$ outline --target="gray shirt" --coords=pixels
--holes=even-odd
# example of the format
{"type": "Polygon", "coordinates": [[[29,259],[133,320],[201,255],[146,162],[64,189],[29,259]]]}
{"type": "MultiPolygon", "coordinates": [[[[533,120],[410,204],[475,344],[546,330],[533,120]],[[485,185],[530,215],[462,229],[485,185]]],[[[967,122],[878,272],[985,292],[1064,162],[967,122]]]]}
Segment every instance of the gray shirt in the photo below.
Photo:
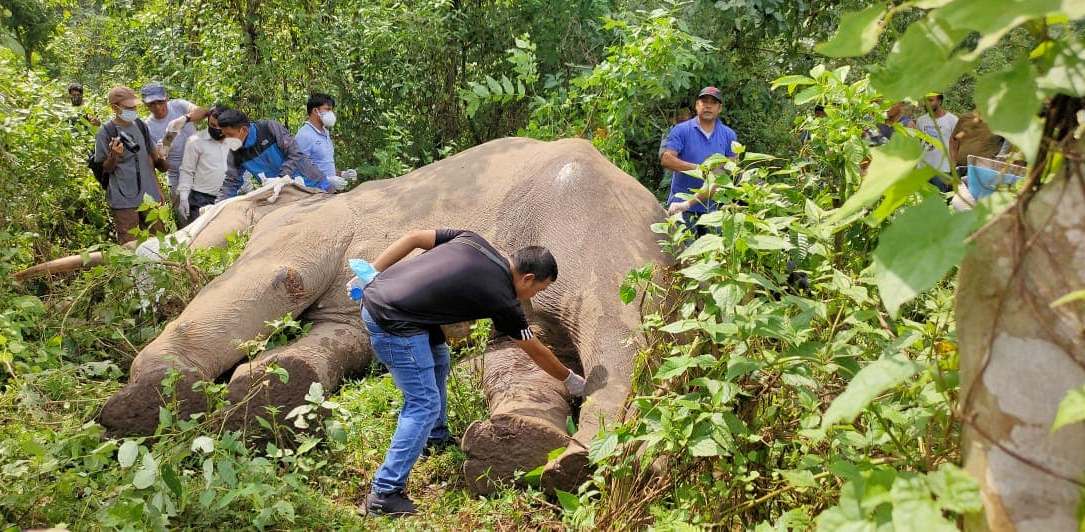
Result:
{"type": "MultiPolygon", "coordinates": [[[[162,119],[157,119],[151,116],[146,121],[151,137],[152,142],[156,144],[165,137],[167,127],[170,121],[184,116],[197,106],[184,99],[172,99],[167,102],[167,116],[162,119]]],[[[171,145],[170,150],[166,157],[169,167],[167,174],[169,184],[172,189],[178,186],[179,172],[183,159],[185,147],[188,137],[197,131],[191,122],[186,124],[174,139],[171,145]]]]}
{"type": "MultiPolygon", "coordinates": [[[[114,209],[128,209],[138,207],[142,202],[143,195],[148,194],[156,201],[162,201],[155,178],[155,174],[148,146],[137,123],[122,125],[114,121],[117,132],[126,132],[141,149],[135,154],[125,149],[119,157],[116,168],[110,175],[106,195],[109,206],[114,209]]],[[[110,137],[104,124],[96,133],[94,158],[96,162],[103,162],[109,154],[110,137]]]]}

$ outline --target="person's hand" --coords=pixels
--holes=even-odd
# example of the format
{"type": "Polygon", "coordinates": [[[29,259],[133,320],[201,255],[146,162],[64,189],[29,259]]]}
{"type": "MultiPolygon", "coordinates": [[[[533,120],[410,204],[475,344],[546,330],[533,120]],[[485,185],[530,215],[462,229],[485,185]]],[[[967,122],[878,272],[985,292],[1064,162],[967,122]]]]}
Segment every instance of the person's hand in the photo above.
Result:
{"type": "Polygon", "coordinates": [[[166,133],[179,133],[184,127],[188,121],[187,116],[181,116],[169,122],[166,128],[166,133]]]}
{"type": "Polygon", "coordinates": [[[326,176],[327,181],[331,184],[336,191],[340,191],[344,189],[348,186],[348,181],[343,177],[334,175],[326,176]]]}
{"type": "Polygon", "coordinates": [[[574,372],[570,370],[570,373],[564,381],[565,389],[572,395],[578,397],[583,397],[586,383],[585,379],[574,372]]]}
{"type": "Polygon", "coordinates": [[[341,176],[347,180],[350,183],[354,182],[357,178],[358,175],[356,169],[349,169],[341,171],[341,176]]]}
{"type": "Polygon", "coordinates": [[[671,203],[668,208],[668,215],[671,215],[683,213],[691,208],[691,201],[683,201],[679,202],[671,203]]]}
{"type": "Polygon", "coordinates": [[[118,157],[123,154],[124,148],[122,143],[119,137],[114,137],[110,143],[109,147],[111,156],[118,157]]]}
{"type": "Polygon", "coordinates": [[[190,209],[189,194],[181,194],[178,203],[178,208],[179,212],[178,215],[179,219],[183,222],[187,222],[190,214],[190,209]]]}

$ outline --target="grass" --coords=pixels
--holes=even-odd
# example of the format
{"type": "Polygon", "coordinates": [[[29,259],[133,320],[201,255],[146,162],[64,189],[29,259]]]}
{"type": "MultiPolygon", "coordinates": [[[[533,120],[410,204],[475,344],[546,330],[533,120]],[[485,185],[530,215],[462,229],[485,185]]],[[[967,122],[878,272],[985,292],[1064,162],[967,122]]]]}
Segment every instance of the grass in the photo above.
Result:
{"type": "MultiPolygon", "coordinates": [[[[330,399],[342,405],[346,414],[339,417],[347,437],[343,443],[323,441],[291,470],[298,474],[293,482],[283,467],[250,477],[271,492],[285,493],[293,508],[293,521],[279,520],[272,528],[327,530],[396,529],[400,530],[529,529],[562,529],[560,510],[536,490],[507,489],[487,498],[473,497],[466,491],[461,468],[466,456],[456,447],[419,460],[412,473],[407,490],[420,509],[417,515],[399,519],[359,515],[357,510],[383,457],[392,435],[402,398],[387,374],[375,374],[346,382],[330,399]]],[[[18,488],[0,491],[0,530],[65,525],[74,530],[112,528],[111,511],[124,523],[124,493],[132,494],[131,469],[122,470],[117,463],[116,441],[109,440],[94,419],[105,400],[119,387],[117,368],[69,365],[9,380],[0,397],[0,483],[18,488]],[[94,450],[109,446],[97,459],[94,450]]],[[[189,505],[168,520],[169,528],[208,528],[253,529],[256,510],[274,502],[240,497],[218,514],[205,512],[193,501],[204,485],[197,462],[189,459],[178,470],[189,505]]],[[[468,424],[487,415],[478,376],[467,366],[454,369],[449,385],[449,419],[451,431],[460,435],[468,424]]],[[[152,527],[138,520],[121,527],[137,530],[152,527]]]]}

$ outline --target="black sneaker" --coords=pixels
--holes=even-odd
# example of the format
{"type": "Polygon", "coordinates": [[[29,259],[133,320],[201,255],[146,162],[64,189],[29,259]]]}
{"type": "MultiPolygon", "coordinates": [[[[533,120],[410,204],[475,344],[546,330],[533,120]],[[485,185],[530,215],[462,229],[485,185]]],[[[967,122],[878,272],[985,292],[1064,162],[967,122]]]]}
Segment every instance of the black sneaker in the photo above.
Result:
{"type": "Polygon", "coordinates": [[[395,517],[415,514],[417,510],[413,502],[401,491],[397,491],[381,495],[382,494],[370,493],[366,498],[365,509],[367,515],[386,515],[395,517]]]}
{"type": "Polygon", "coordinates": [[[458,447],[458,443],[455,437],[450,436],[442,439],[431,439],[427,441],[422,453],[423,456],[430,456],[439,454],[452,447],[458,447]]]}

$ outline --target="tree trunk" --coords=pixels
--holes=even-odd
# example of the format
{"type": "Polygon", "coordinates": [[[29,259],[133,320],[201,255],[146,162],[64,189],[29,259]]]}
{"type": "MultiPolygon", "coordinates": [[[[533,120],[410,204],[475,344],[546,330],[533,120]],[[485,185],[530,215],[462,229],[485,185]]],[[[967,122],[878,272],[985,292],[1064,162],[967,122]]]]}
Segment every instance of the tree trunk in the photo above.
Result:
{"type": "Polygon", "coordinates": [[[963,449],[965,467],[980,484],[986,512],[965,524],[969,530],[1078,530],[1077,508],[1081,499],[1085,467],[1085,423],[1070,424],[1053,433],[1051,429],[1059,404],[1069,390],[1085,385],[1085,301],[1070,302],[1053,308],[1049,304],[1068,293],[1085,288],[1085,183],[1080,144],[1067,155],[1064,170],[1019,207],[1012,207],[974,236],[974,242],[960,269],[956,309],[960,344],[961,412],[964,420],[963,449]]]}

